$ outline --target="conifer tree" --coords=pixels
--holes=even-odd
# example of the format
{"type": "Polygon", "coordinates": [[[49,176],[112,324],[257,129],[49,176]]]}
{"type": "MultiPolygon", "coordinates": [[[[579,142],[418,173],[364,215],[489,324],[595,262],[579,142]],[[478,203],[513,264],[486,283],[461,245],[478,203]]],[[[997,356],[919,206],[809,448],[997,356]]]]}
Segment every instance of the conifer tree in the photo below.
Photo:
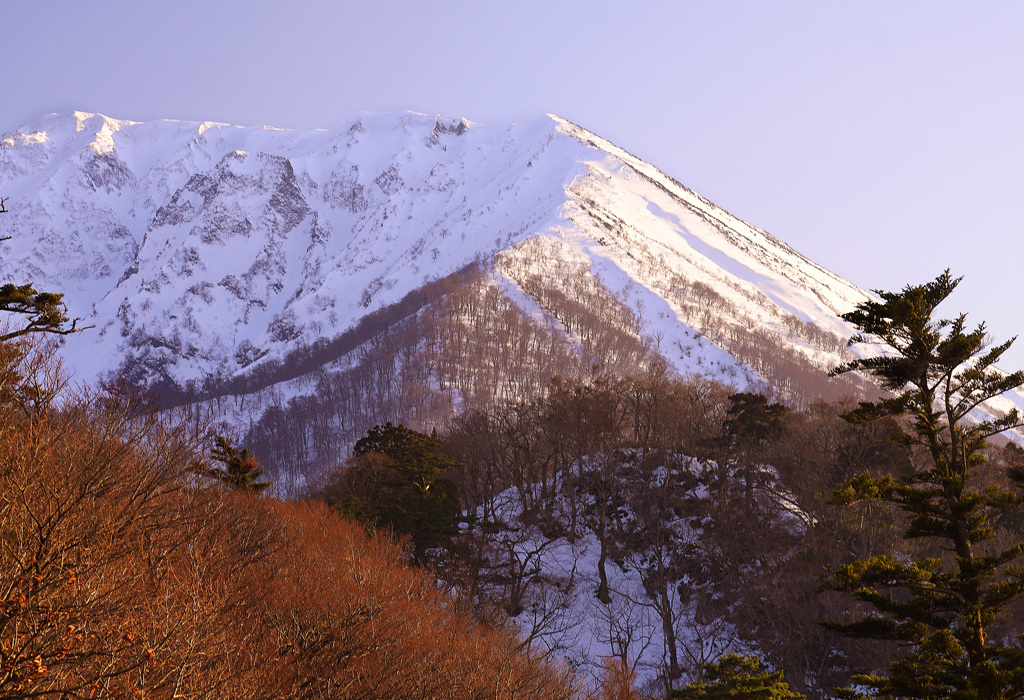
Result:
{"type": "Polygon", "coordinates": [[[769,403],[767,397],[759,394],[742,392],[729,396],[730,406],[727,411],[723,426],[728,442],[735,443],[742,441],[761,442],[775,438],[783,432],[782,418],[787,414],[786,406],[776,403],[769,403]]]}
{"type": "Polygon", "coordinates": [[[207,474],[232,488],[252,493],[259,493],[271,486],[271,481],[258,481],[264,473],[259,464],[247,448],[240,449],[233,447],[227,439],[221,436],[214,436],[215,444],[211,452],[211,458],[223,466],[210,468],[207,474]]]}
{"type": "Polygon", "coordinates": [[[387,423],[370,429],[367,435],[355,443],[350,470],[346,471],[345,492],[340,505],[343,512],[372,526],[389,528],[396,534],[410,536],[414,547],[413,558],[418,562],[423,562],[427,549],[440,545],[455,529],[459,515],[454,485],[446,478],[446,473],[458,463],[445,450],[435,435],[427,435],[408,428],[387,423]]]}
{"type": "Polygon", "coordinates": [[[62,300],[64,295],[45,292],[37,292],[32,284],[16,285],[8,283],[0,286],[0,310],[27,317],[28,323],[23,327],[0,334],[0,342],[5,342],[31,333],[42,332],[60,335],[66,335],[84,330],[77,327],[78,319],[70,319],[67,314],[67,309],[62,300]]]}
{"type": "Polygon", "coordinates": [[[783,679],[783,671],[772,672],[761,669],[760,661],[756,657],[734,654],[724,655],[717,663],[706,664],[705,669],[705,680],[693,683],[682,689],[673,691],[670,696],[671,700],[723,700],[730,699],[753,700],[805,700],[806,696],[790,690],[788,685],[783,679]]]}
{"type": "MultiPolygon", "coordinates": [[[[67,314],[67,309],[63,301],[63,295],[47,292],[37,292],[32,284],[19,285],[8,283],[0,285],[0,311],[17,314],[28,319],[26,326],[0,333],[0,344],[28,334],[40,332],[62,335],[66,335],[84,330],[77,327],[78,319],[70,319],[67,314]]],[[[0,198],[0,213],[9,213],[5,206],[6,198],[0,198]]],[[[10,236],[0,237],[0,241],[8,240],[10,236]]]]}
{"type": "MultiPolygon", "coordinates": [[[[876,698],[950,698],[995,700],[1024,697],[1024,656],[1019,645],[990,634],[992,624],[1024,590],[1024,570],[1014,563],[1024,554],[1024,543],[994,546],[995,518],[1022,502],[1019,494],[997,485],[981,486],[975,477],[988,438],[1022,424],[1016,408],[999,417],[984,412],[982,403],[1024,384],[1024,372],[1003,373],[994,366],[1014,340],[988,347],[984,323],[969,331],[964,313],[952,319],[935,319],[934,310],[960,283],[946,271],[931,283],[905,287],[900,293],[876,292],[882,300],[864,302],[843,317],[860,331],[849,344],[882,343],[884,352],[834,368],[832,375],[860,369],[877,378],[892,397],[865,403],[843,417],[854,423],[903,417],[902,439],[917,451],[918,467],[908,474],[874,476],[865,471],[837,491],[833,500],[840,505],[875,500],[897,504],[909,516],[905,537],[932,549],[935,554],[912,562],[883,555],[853,562],[828,573],[824,587],[850,593],[876,611],[850,623],[825,625],[853,637],[896,641],[912,650],[883,673],[855,675],[852,681],[876,698]]],[[[844,697],[864,697],[848,688],[844,697]]]]}
{"type": "Polygon", "coordinates": [[[729,396],[730,405],[722,424],[723,434],[716,441],[721,461],[717,483],[720,507],[726,506],[728,488],[734,477],[731,471],[742,478],[744,486],[744,507],[748,515],[754,512],[755,483],[763,476],[761,465],[764,459],[763,450],[768,443],[779,438],[784,432],[783,419],[789,410],[780,403],[769,403],[768,398],[759,394],[741,392],[729,396]]]}

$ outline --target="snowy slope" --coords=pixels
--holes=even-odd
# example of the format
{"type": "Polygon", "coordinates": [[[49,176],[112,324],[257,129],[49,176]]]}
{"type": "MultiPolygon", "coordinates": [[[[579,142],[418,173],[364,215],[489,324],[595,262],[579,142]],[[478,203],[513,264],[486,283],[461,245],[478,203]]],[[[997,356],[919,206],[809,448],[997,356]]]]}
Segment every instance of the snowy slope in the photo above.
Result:
{"type": "Polygon", "coordinates": [[[66,292],[71,312],[97,324],[98,331],[68,342],[80,376],[87,379],[117,368],[125,357],[145,364],[145,379],[163,377],[178,383],[210,372],[237,372],[262,355],[281,355],[293,346],[342,331],[364,314],[479,256],[486,256],[556,219],[563,199],[564,155],[542,156],[554,144],[550,122],[510,129],[478,129],[464,122],[409,115],[366,116],[339,130],[302,133],[175,122],[138,124],[78,113],[66,118],[53,115],[4,139],[0,157],[1,186],[13,214],[3,258],[3,275],[34,280],[38,287],[66,292]],[[534,155],[536,182],[517,182],[519,173],[534,155]]]}
{"type": "Polygon", "coordinates": [[[838,358],[791,332],[793,317],[842,338],[851,331],[837,316],[867,296],[853,285],[824,270],[768,234],[738,220],[649,165],[567,121],[549,116],[524,125],[497,127],[417,114],[363,115],[334,130],[298,131],[167,121],[136,123],[78,113],[49,116],[3,137],[0,153],[0,189],[9,199],[0,269],[5,278],[34,281],[39,288],[65,292],[71,312],[98,327],[67,342],[68,358],[83,381],[128,370],[135,381],[180,384],[212,375],[230,377],[321,338],[330,338],[353,326],[361,317],[470,262],[505,252],[503,273],[543,266],[544,260],[524,258],[517,248],[530,238],[548,241],[527,250],[584,261],[609,289],[644,313],[645,331],[680,370],[713,371],[740,384],[757,380],[757,372],[729,355],[671,289],[682,280],[717,290],[714,313],[721,332],[732,326],[774,329],[822,367],[838,358]]]}

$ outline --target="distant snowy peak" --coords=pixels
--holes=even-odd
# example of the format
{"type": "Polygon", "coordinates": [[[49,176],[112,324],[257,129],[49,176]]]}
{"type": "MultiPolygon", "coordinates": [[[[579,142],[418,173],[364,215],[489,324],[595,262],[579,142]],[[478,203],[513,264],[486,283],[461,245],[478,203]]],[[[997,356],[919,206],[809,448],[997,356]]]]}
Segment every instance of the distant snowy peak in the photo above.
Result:
{"type": "Polygon", "coordinates": [[[366,315],[474,261],[502,260],[503,290],[551,267],[544,258],[560,258],[585,267],[626,306],[658,310],[641,333],[673,339],[664,354],[680,371],[695,371],[694,357],[707,358],[709,338],[721,362],[750,373],[761,372],[722,341],[754,326],[782,337],[809,361],[824,365],[840,356],[832,347],[852,330],[838,316],[868,296],[860,289],[818,266],[766,232],[746,224],[653,167],[567,120],[551,115],[521,125],[489,126],[454,117],[409,113],[360,115],[331,130],[293,130],[181,121],[134,122],[79,112],[49,115],[0,140],[0,190],[9,200],[0,260],[4,279],[32,280],[41,288],[64,291],[72,314],[86,318],[98,329],[69,339],[68,352],[83,379],[124,371],[138,382],[181,384],[213,375],[230,377],[351,329],[366,315]]]}
{"type": "MultiPolygon", "coordinates": [[[[687,188],[655,167],[641,160],[602,138],[568,121],[552,115],[566,133],[606,153],[671,197],[676,204],[704,220],[721,238],[718,244],[710,243],[722,255],[731,255],[726,243],[746,254],[739,263],[755,261],[773,276],[781,276],[801,287],[822,293],[822,301],[832,313],[843,313],[866,296],[863,290],[807,258],[776,237],[739,219],[694,191],[687,188]]],[[[705,250],[711,256],[716,256],[715,250],[705,250]]],[[[736,268],[741,275],[747,271],[736,268]]],[[[685,237],[687,232],[679,231],[685,237]]]]}

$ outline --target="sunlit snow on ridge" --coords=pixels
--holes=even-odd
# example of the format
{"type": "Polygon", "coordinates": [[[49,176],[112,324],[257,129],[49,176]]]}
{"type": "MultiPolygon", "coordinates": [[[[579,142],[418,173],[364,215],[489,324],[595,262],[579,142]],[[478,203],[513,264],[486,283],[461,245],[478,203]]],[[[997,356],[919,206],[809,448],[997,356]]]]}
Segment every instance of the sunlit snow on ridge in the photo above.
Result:
{"type": "Polygon", "coordinates": [[[763,381],[687,322],[678,305],[664,294],[672,274],[714,288],[732,307],[721,323],[772,330],[825,371],[841,359],[790,334],[782,321],[791,315],[844,339],[854,330],[838,316],[870,297],[866,292],[810,261],[779,240],[729,214],[658,170],[573,123],[552,115],[518,125],[487,125],[453,117],[410,113],[361,114],[344,120],[338,128],[305,130],[234,126],[210,121],[125,121],[78,111],[70,115],[51,114],[5,137],[0,152],[0,187],[9,203],[1,268],[8,279],[30,278],[39,288],[65,291],[70,312],[97,328],[66,340],[67,354],[78,379],[88,381],[115,370],[126,356],[143,351],[163,361],[167,380],[181,382],[248,371],[236,356],[241,346],[258,348],[259,363],[278,360],[309,343],[344,332],[366,315],[475,260],[486,260],[534,236],[564,242],[549,252],[585,260],[609,288],[644,309],[647,335],[679,372],[704,372],[740,387],[757,387],[763,381]]]}

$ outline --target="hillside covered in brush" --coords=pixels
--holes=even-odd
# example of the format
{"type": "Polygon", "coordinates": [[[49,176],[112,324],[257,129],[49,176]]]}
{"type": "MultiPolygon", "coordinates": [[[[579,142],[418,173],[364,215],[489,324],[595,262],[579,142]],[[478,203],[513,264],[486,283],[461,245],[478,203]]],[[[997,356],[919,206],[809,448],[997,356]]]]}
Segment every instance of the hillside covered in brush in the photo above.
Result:
{"type": "Polygon", "coordinates": [[[556,116],[506,128],[422,115],[364,115],[334,130],[300,132],[175,122],[134,123],[79,113],[48,116],[0,141],[0,184],[5,210],[0,269],[6,284],[0,309],[16,316],[0,342],[0,475],[7,578],[0,625],[1,683],[16,693],[257,697],[636,697],[699,697],[723,673],[782,689],[782,673],[811,698],[829,697],[842,684],[931,699],[935,687],[1019,687],[1020,582],[1019,569],[1024,451],[986,441],[1020,425],[1023,375],[996,368],[1007,343],[989,347],[984,328],[931,315],[959,282],[946,271],[933,282],[871,296],[595,135],[556,116]],[[47,309],[44,327],[17,330],[18,315],[47,309]],[[53,346],[19,337],[37,330],[62,334],[53,346]],[[80,388],[69,393],[60,358],[80,388]]]}

